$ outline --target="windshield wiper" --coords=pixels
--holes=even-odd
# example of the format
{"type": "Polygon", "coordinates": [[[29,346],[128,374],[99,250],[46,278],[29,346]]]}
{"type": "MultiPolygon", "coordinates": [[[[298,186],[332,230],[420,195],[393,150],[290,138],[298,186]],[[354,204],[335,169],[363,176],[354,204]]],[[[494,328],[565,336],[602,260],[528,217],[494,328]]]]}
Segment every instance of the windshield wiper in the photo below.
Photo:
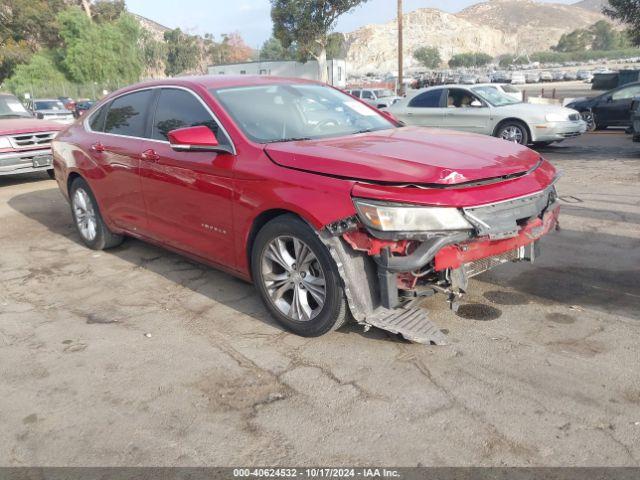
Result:
{"type": "Polygon", "coordinates": [[[303,141],[312,140],[312,138],[308,137],[291,137],[287,138],[270,140],[264,143],[274,143],[299,141],[303,141]]]}

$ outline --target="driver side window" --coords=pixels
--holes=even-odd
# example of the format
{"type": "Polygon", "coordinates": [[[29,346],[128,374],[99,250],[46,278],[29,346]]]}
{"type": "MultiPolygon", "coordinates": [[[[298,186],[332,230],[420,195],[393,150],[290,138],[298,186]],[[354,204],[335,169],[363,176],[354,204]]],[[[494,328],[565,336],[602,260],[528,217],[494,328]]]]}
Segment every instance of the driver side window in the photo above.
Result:
{"type": "Polygon", "coordinates": [[[466,90],[460,89],[449,89],[447,99],[447,108],[470,108],[476,105],[471,105],[475,102],[479,102],[482,104],[478,98],[470,92],[466,90]]]}
{"type": "Polygon", "coordinates": [[[621,89],[616,92],[612,94],[612,98],[615,102],[615,100],[623,100],[630,99],[637,96],[640,96],[640,85],[633,86],[621,89]]]}
{"type": "Polygon", "coordinates": [[[362,98],[365,99],[374,99],[373,93],[369,91],[362,91],[362,98]]]}

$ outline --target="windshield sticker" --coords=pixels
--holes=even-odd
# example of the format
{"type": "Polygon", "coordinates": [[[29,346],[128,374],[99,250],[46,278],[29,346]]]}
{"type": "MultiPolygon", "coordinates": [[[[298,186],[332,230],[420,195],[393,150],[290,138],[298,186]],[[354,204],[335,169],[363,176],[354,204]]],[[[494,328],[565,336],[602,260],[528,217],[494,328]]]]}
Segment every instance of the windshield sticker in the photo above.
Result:
{"type": "Polygon", "coordinates": [[[18,102],[12,101],[14,102],[7,102],[6,104],[11,111],[14,112],[19,113],[23,113],[26,111],[22,104],[18,102]]]}
{"type": "Polygon", "coordinates": [[[376,115],[375,111],[364,105],[358,102],[354,101],[348,101],[343,103],[353,110],[358,113],[364,116],[374,116],[376,115]]]}

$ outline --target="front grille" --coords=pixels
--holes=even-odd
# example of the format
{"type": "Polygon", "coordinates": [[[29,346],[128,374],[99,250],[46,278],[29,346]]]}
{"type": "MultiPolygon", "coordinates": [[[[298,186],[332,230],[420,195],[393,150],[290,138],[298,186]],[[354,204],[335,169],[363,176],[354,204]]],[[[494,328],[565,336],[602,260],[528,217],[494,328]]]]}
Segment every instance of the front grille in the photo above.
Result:
{"type": "Polygon", "coordinates": [[[532,195],[511,200],[477,207],[469,207],[463,209],[466,217],[476,228],[480,236],[488,236],[492,239],[510,238],[518,235],[522,223],[536,217],[540,216],[547,206],[555,201],[555,187],[551,186],[545,190],[532,195]]]}
{"type": "Polygon", "coordinates": [[[36,147],[45,147],[49,145],[57,132],[39,132],[35,133],[30,133],[11,136],[9,138],[14,148],[18,149],[36,147]]]}
{"type": "Polygon", "coordinates": [[[572,121],[577,121],[581,119],[581,118],[580,114],[576,113],[572,114],[570,114],[569,119],[572,121]]]}
{"type": "Polygon", "coordinates": [[[498,255],[480,259],[476,261],[465,264],[465,271],[468,277],[471,278],[502,264],[517,261],[522,259],[520,249],[514,249],[498,255]]]}

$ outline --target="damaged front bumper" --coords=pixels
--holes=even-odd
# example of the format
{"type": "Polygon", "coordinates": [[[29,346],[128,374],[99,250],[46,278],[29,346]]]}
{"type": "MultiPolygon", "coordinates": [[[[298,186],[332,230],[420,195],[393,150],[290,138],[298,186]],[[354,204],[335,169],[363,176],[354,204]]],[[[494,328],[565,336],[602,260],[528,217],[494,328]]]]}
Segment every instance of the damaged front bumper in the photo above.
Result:
{"type": "Polygon", "coordinates": [[[526,261],[533,262],[539,253],[538,240],[552,230],[558,228],[559,207],[555,186],[532,195],[498,203],[463,209],[465,217],[474,225],[474,230],[449,232],[431,236],[419,235],[395,240],[387,234],[379,235],[360,224],[355,217],[330,225],[321,235],[336,261],[345,284],[346,295],[353,315],[360,324],[375,326],[401,334],[410,340],[426,343],[443,343],[442,334],[426,319],[426,312],[420,315],[415,308],[409,312],[406,308],[419,298],[444,292],[453,307],[468,288],[468,280],[474,276],[507,262],[526,261]]]}

